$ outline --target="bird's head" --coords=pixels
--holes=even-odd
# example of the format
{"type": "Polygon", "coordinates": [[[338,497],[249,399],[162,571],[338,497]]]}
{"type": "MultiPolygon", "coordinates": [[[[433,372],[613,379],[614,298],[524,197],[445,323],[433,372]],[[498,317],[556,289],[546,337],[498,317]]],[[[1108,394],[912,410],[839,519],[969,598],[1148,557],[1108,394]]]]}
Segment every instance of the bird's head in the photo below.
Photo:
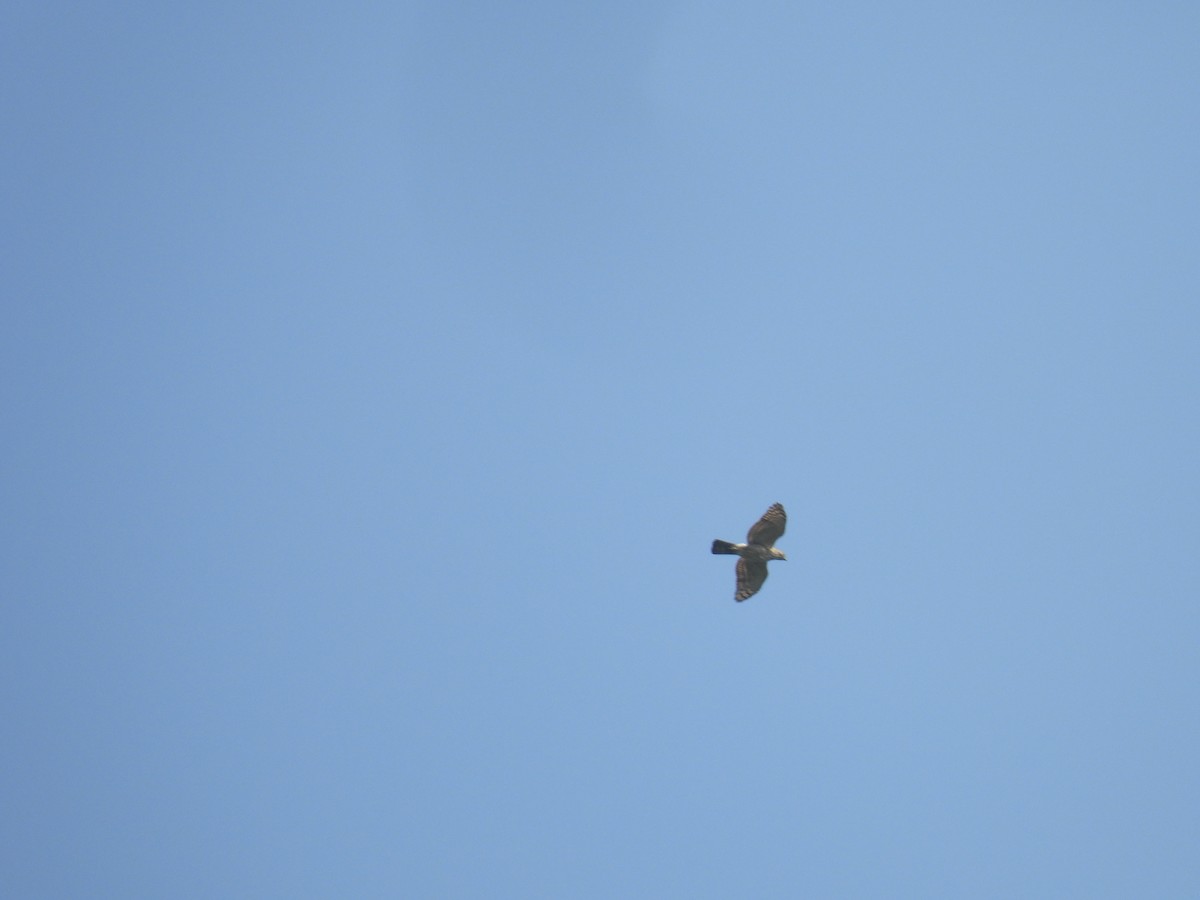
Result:
{"type": "Polygon", "coordinates": [[[787,561],[787,558],[783,551],[777,548],[772,547],[770,551],[772,558],[778,560],[787,561]]]}

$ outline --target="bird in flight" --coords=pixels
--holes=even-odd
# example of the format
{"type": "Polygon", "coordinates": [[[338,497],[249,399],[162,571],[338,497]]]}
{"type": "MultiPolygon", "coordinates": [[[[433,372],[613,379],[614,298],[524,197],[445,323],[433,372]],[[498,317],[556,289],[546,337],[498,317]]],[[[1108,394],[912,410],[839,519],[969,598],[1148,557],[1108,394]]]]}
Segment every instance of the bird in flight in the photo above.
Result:
{"type": "Polygon", "coordinates": [[[787,561],[785,554],[773,545],[783,534],[786,526],[786,514],[782,505],[775,502],[749,530],[745,544],[736,544],[717,539],[712,542],[712,553],[740,556],[736,566],[736,586],[735,601],[744,601],[759,591],[768,576],[767,561],[774,559],[787,561]]]}

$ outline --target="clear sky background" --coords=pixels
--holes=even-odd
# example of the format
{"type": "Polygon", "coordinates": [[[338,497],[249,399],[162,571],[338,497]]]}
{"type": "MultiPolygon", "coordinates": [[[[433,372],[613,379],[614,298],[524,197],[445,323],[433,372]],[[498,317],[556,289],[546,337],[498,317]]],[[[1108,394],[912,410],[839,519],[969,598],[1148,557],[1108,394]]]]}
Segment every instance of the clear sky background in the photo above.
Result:
{"type": "Polygon", "coordinates": [[[1192,3],[810,4],[790,2],[250,3],[70,5],[15,0],[0,12],[3,87],[0,396],[3,406],[0,673],[0,894],[19,898],[306,897],[1180,897],[1200,895],[1200,52],[1200,14],[1192,3]],[[732,559],[709,555],[712,538],[736,539],[775,500],[788,507],[787,555],[758,596],[735,605],[732,559]]]}

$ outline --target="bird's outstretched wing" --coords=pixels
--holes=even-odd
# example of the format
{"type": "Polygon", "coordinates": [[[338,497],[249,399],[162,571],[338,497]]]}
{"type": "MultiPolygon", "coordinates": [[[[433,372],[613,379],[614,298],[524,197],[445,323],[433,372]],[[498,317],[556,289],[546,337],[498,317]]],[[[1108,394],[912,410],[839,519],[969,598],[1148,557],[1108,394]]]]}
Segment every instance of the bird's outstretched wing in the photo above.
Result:
{"type": "Polygon", "coordinates": [[[736,565],[736,572],[737,580],[735,600],[741,602],[749,598],[759,591],[768,576],[768,571],[766,563],[762,561],[756,561],[740,558],[736,565]]]}
{"type": "Polygon", "coordinates": [[[784,533],[786,525],[786,514],[781,504],[775,503],[767,511],[750,529],[747,536],[747,543],[758,544],[770,548],[784,533]]]}

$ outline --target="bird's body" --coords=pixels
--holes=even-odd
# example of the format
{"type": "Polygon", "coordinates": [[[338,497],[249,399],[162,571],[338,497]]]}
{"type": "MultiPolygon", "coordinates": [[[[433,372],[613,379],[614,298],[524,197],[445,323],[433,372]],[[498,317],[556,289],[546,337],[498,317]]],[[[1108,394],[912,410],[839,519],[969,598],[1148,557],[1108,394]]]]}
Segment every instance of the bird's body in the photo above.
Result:
{"type": "Polygon", "coordinates": [[[774,546],[775,541],[783,535],[786,525],[786,514],[782,505],[776,502],[748,531],[746,543],[732,543],[721,540],[713,540],[712,554],[736,555],[740,557],[736,566],[737,584],[734,600],[741,602],[754,595],[762,586],[768,576],[767,561],[775,559],[786,561],[785,553],[774,546]]]}

